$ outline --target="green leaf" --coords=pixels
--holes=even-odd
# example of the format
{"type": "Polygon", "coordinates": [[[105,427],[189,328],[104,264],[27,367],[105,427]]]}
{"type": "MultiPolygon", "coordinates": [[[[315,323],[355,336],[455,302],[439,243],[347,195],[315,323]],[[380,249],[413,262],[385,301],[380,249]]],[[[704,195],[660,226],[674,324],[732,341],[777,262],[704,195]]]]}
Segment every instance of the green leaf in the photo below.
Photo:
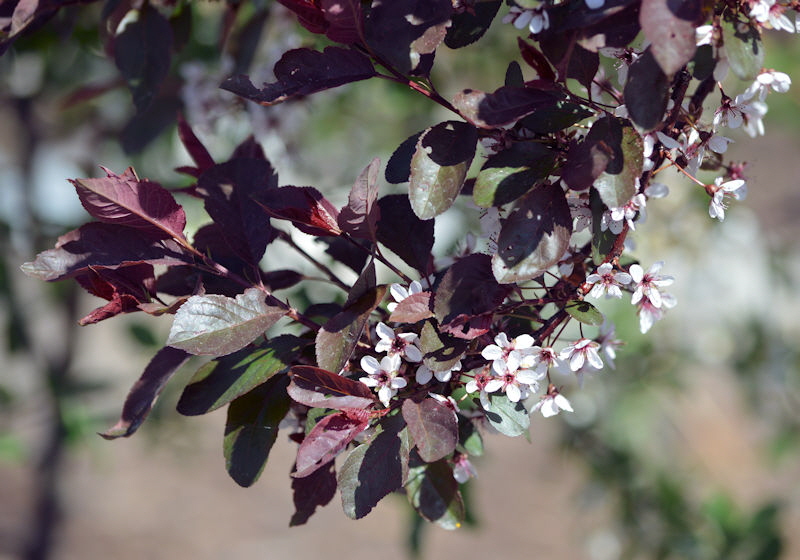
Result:
{"type": "Polygon", "coordinates": [[[484,449],[483,440],[480,433],[472,420],[459,416],[459,445],[469,456],[479,456],[483,455],[484,449]]]}
{"type": "Polygon", "coordinates": [[[426,130],[419,138],[411,163],[411,169],[409,183],[409,198],[414,213],[422,220],[431,219],[447,210],[453,203],[462,187],[475,152],[478,137],[476,128],[464,122],[454,121],[446,121],[426,130]]]}
{"type": "Polygon", "coordinates": [[[348,455],[338,473],[338,482],[345,514],[352,519],[359,519],[367,515],[383,497],[400,488],[406,483],[408,476],[408,463],[410,444],[403,417],[399,414],[383,418],[378,425],[379,430],[372,440],[359,446],[348,455]]]}
{"type": "Polygon", "coordinates": [[[352,304],[333,317],[321,328],[316,337],[316,352],[317,362],[320,368],[337,373],[341,371],[349,359],[364,329],[370,314],[383,300],[386,290],[386,286],[378,286],[369,290],[352,304]]]}
{"type": "Polygon", "coordinates": [[[511,402],[504,393],[489,395],[489,408],[486,412],[486,417],[490,424],[501,433],[510,437],[514,437],[525,434],[528,438],[528,431],[530,424],[530,417],[527,411],[524,407],[521,402],[511,402]]]}
{"type": "Polygon", "coordinates": [[[459,528],[464,520],[465,510],[458,483],[453,476],[453,470],[447,461],[441,460],[433,463],[416,465],[410,469],[408,480],[405,487],[408,500],[419,514],[428,521],[437,523],[442,528],[451,530],[459,528]]]}
{"type": "Polygon", "coordinates": [[[230,354],[245,347],[260,336],[279,319],[286,314],[286,309],[266,304],[266,295],[261,289],[249,288],[242,294],[237,295],[235,299],[220,295],[192,296],[181,306],[176,315],[167,341],[167,345],[184,350],[192,354],[218,356],[230,354]]]}
{"type": "Polygon", "coordinates": [[[603,314],[590,303],[582,300],[570,300],[565,306],[565,311],[572,317],[582,323],[594,326],[600,326],[604,320],[603,314]]]}
{"type": "Polygon", "coordinates": [[[286,392],[289,379],[285,374],[273,377],[255,389],[233,401],[228,409],[223,448],[228,473],[235,482],[244,487],[250,486],[258,479],[266,463],[269,453],[278,433],[278,425],[288,412],[291,402],[286,392]]]}
{"type": "Polygon", "coordinates": [[[642,172],[644,147],[642,137],[627,120],[609,117],[596,122],[595,127],[604,120],[605,140],[606,144],[611,147],[613,154],[604,172],[594,181],[593,186],[599,194],[603,202],[610,208],[616,208],[625,205],[637,192],[637,180],[642,172]]]}
{"type": "Polygon", "coordinates": [[[537,277],[560,259],[568,247],[572,229],[572,220],[565,194],[559,185],[543,185],[528,193],[518,201],[516,207],[504,222],[498,240],[498,252],[492,257],[492,267],[495,278],[501,283],[523,282],[537,277]]]}
{"type": "Polygon", "coordinates": [[[520,142],[513,144],[510,148],[489,157],[476,178],[473,190],[473,198],[476,205],[486,208],[494,206],[501,206],[518,198],[548,176],[553,169],[555,157],[552,151],[544,145],[534,142],[520,142]]]}
{"type": "Polygon", "coordinates": [[[764,50],[758,28],[742,25],[745,31],[739,30],[739,22],[723,20],[721,25],[723,33],[723,41],[731,71],[740,79],[747,82],[755,80],[764,65],[764,50]]]}
{"type": "Polygon", "coordinates": [[[282,335],[261,344],[255,349],[243,349],[235,353],[207,363],[197,370],[183,392],[177,404],[177,411],[185,415],[196,415],[208,413],[226,404],[264,382],[276,374],[285,373],[309,341],[292,335],[282,335]]]}

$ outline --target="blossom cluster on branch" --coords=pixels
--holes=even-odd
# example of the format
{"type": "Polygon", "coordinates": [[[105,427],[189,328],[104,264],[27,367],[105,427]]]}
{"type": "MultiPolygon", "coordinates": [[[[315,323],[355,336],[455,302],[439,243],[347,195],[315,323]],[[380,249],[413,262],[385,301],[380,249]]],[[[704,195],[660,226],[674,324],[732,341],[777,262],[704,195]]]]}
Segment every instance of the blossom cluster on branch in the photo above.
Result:
{"type": "MultiPolygon", "coordinates": [[[[182,120],[178,132],[195,165],[177,170],[191,178],[191,186],[172,192],[132,171],[72,181],[86,210],[97,220],[62,236],[55,247],[22,266],[28,274],[50,281],[72,278],[107,303],[82,320],[86,324],[134,311],[175,316],[168,339],[129,394],[119,423],[103,434],[107,439],[131,435],[142,423],[165,382],[191,355],[210,356],[184,389],[177,410],[189,416],[228,406],[224,452],[231,477],[245,487],[259,478],[279,429],[299,444],[291,479],[297,510],[290,523],[302,524],[339,489],[347,516],[362,518],[387,494],[402,489],[420,515],[449,529],[459,526],[465,514],[459,486],[476,472],[469,458],[483,453],[482,434],[497,432],[513,437],[529,433],[532,412],[549,417],[574,409],[568,397],[575,379],[613,367],[620,341],[614,327],[590,300],[629,297],[644,334],[677,302],[665,289],[673,282],[658,262],[646,269],[627,250],[627,235],[641,225],[647,206],[670,191],[657,177],[666,169],[676,169],[709,195],[709,216],[723,221],[729,200],[743,198],[747,187],[742,164],[723,160],[730,141],[723,129],[742,127],[752,136],[763,134],[767,95],[789,89],[789,76],[763,66],[763,29],[796,30],[788,14],[796,4],[723,0],[710,4],[656,0],[516,0],[503,18],[503,33],[529,32],[518,40],[520,61],[510,61],[503,84],[491,93],[468,88],[447,100],[430,79],[437,48],[463,48],[482,38],[502,8],[502,1],[387,2],[280,0],[305,28],[337,44],[320,51],[303,47],[287,51],[274,66],[275,81],[258,87],[244,74],[228,78],[221,88],[266,107],[353,82],[378,78],[409,88],[453,113],[453,119],[436,123],[402,141],[384,168],[376,158],[358,176],[342,209],[336,207],[312,186],[279,185],[278,176],[260,146],[251,137],[219,163],[182,120]],[[316,265],[324,281],[342,290],[336,301],[315,301],[301,309],[274,293],[319,280],[263,260],[266,247],[282,242],[316,265]],[[464,232],[465,243],[454,255],[433,259],[434,221],[460,200],[479,210],[482,233],[464,232]],[[201,199],[211,221],[188,239],[185,214],[174,195],[201,199]],[[298,235],[313,235],[331,257],[358,277],[347,281],[295,242],[298,235]],[[381,170],[387,183],[407,184],[408,194],[378,196],[381,170]],[[721,81],[729,71],[752,85],[734,96],[721,81]],[[397,278],[388,286],[377,281],[380,266],[397,278]],[[286,321],[295,324],[295,334],[279,333],[286,321]],[[703,107],[718,95],[719,103],[710,115],[703,107]]],[[[159,11],[144,6],[118,35],[118,44],[132,26],[161,26],[159,11]]],[[[142,84],[130,80],[135,99],[142,84]]]]}

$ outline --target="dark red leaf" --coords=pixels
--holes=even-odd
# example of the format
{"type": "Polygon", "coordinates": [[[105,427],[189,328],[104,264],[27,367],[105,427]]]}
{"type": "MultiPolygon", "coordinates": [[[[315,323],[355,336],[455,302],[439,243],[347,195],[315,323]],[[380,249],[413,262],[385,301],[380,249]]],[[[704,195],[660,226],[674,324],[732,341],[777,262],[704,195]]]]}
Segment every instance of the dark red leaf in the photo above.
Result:
{"type": "Polygon", "coordinates": [[[321,9],[314,0],[276,0],[280,3],[296,14],[300,24],[312,33],[321,34],[325,32],[328,26],[325,16],[321,9]]]}
{"type": "Polygon", "coordinates": [[[460,12],[455,13],[451,19],[451,24],[448,30],[444,41],[447,47],[454,49],[463,47],[472,44],[481,38],[489,28],[503,2],[499,0],[480,0],[466,7],[460,12]]]}
{"type": "Polygon", "coordinates": [[[120,420],[111,429],[99,434],[106,439],[115,439],[119,437],[128,437],[136,431],[148,415],[153,403],[169,379],[189,358],[189,354],[182,350],[170,347],[164,347],[152,358],[139,380],[135,383],[128,395],[124,404],[120,420]]]}
{"type": "Polygon", "coordinates": [[[355,182],[350,192],[347,205],[343,207],[337,219],[338,224],[341,230],[357,238],[365,239],[375,242],[376,238],[377,223],[380,217],[380,211],[376,203],[378,191],[378,177],[380,166],[380,160],[376,157],[362,172],[355,182]]]}
{"type": "Polygon", "coordinates": [[[138,311],[141,304],[149,302],[151,297],[155,292],[155,282],[153,266],[149,264],[143,263],[135,265],[111,269],[100,267],[91,267],[84,272],[76,276],[76,281],[90,293],[107,300],[109,303],[93,311],[78,322],[82,325],[92,324],[119,314],[138,311]]]}
{"type": "Polygon", "coordinates": [[[269,162],[265,160],[246,158],[237,158],[230,161],[210,167],[198,180],[196,192],[204,197],[206,211],[218,226],[228,245],[237,256],[251,265],[257,265],[261,259],[267,246],[275,237],[275,233],[267,218],[257,204],[266,205],[270,202],[268,191],[277,188],[278,178],[269,162]]]}
{"type": "Polygon", "coordinates": [[[375,403],[375,397],[371,390],[361,382],[338,375],[323,369],[310,366],[295,366],[290,369],[292,381],[288,389],[289,395],[296,401],[311,407],[327,408],[341,410],[346,408],[361,409],[367,408],[375,403]]]}
{"type": "Polygon", "coordinates": [[[510,124],[515,122],[522,117],[544,107],[550,107],[563,96],[554,92],[526,87],[515,87],[503,86],[491,93],[487,93],[475,90],[465,90],[454,97],[453,103],[459,111],[461,115],[474,125],[481,128],[493,128],[510,124]]]}
{"type": "Polygon", "coordinates": [[[362,10],[360,0],[319,0],[320,7],[327,24],[325,35],[334,42],[345,44],[361,43],[363,34],[362,25],[362,10]]]}
{"type": "Polygon", "coordinates": [[[429,0],[422,2],[415,0],[393,0],[389,2],[374,2],[366,18],[365,25],[365,37],[371,51],[375,53],[403,75],[427,75],[432,63],[432,56],[435,50],[444,39],[453,10],[451,0],[429,0]]]}
{"type": "Polygon", "coordinates": [[[180,113],[178,116],[178,134],[180,139],[190,156],[197,166],[197,170],[201,173],[205,171],[214,165],[214,161],[206,148],[194,133],[189,125],[180,113]]]}
{"type": "Polygon", "coordinates": [[[402,415],[396,414],[383,418],[378,425],[379,432],[370,442],[360,445],[349,454],[339,470],[338,479],[345,514],[352,519],[359,519],[368,514],[383,497],[403,486],[408,478],[408,468],[410,445],[408,435],[402,415]]]}
{"type": "Polygon", "coordinates": [[[572,231],[572,219],[564,191],[559,184],[539,186],[517,201],[515,208],[502,225],[498,243],[498,251],[491,261],[495,279],[504,284],[526,281],[535,278],[557,263],[567,249],[572,231]]]}
{"type": "Polygon", "coordinates": [[[192,261],[183,252],[182,248],[172,240],[157,240],[149,239],[131,228],[110,224],[91,222],[58,238],[55,248],[39,253],[35,261],[22,264],[22,270],[27,274],[46,281],[55,281],[74,276],[84,271],[90,266],[111,268],[142,263],[169,265],[180,265],[192,261]]]}
{"type": "Polygon", "coordinates": [[[146,2],[141,9],[133,10],[126,15],[126,23],[119,34],[114,37],[113,42],[114,61],[123,76],[127,80],[137,112],[142,112],[148,107],[156,95],[162,82],[169,72],[172,46],[172,31],[168,21],[157,9],[146,2]]]}
{"type": "Polygon", "coordinates": [[[535,46],[528,43],[520,37],[518,37],[518,46],[523,59],[530,66],[535,70],[540,79],[553,82],[556,78],[556,75],[543,53],[535,46]]]}
{"type": "Polygon", "coordinates": [[[102,222],[130,227],[140,230],[152,239],[184,239],[183,230],[186,224],[186,217],[183,209],[175,200],[171,193],[158,184],[147,180],[139,180],[132,168],[128,168],[121,176],[103,168],[108,177],[91,179],[76,179],[70,181],[75,187],[82,204],[89,214],[102,222]]]}
{"type": "Polygon", "coordinates": [[[455,449],[458,442],[458,423],[456,415],[452,409],[432,398],[427,398],[418,404],[411,399],[405,399],[402,406],[402,414],[408,426],[409,433],[417,447],[420,457],[426,462],[431,463],[450,455],[455,449]]]}
{"type": "Polygon", "coordinates": [[[411,136],[401,143],[399,147],[394,151],[387,163],[385,174],[385,179],[390,183],[397,184],[409,181],[411,161],[416,149],[417,143],[424,130],[411,136]]]}
{"type": "Polygon", "coordinates": [[[695,0],[643,0],[639,17],[640,23],[645,36],[651,43],[649,48],[654,58],[667,77],[671,79],[673,75],[692,59],[696,50],[695,25],[702,23],[707,16],[703,9],[703,4],[695,0]]]}
{"type": "Polygon", "coordinates": [[[317,507],[327,505],[335,495],[337,487],[335,464],[331,461],[326,468],[320,468],[304,478],[293,478],[291,485],[293,492],[293,500],[296,512],[292,515],[289,525],[293,527],[305,524],[315,512],[317,507]]]}
{"type": "Polygon", "coordinates": [[[265,191],[261,199],[256,201],[271,217],[292,221],[297,228],[306,233],[316,236],[340,235],[341,231],[338,224],[338,211],[319,191],[312,187],[286,186],[265,191]]]}
{"type": "Polygon", "coordinates": [[[274,67],[276,82],[265,84],[260,90],[255,87],[247,76],[240,75],[227,79],[220,87],[237,95],[264,105],[270,105],[282,102],[292,97],[308,95],[320,91],[337,87],[352,82],[367,79],[377,75],[369,57],[357,51],[338,47],[326,47],[323,52],[306,49],[296,49],[286,52],[274,67]]]}
{"type": "Polygon", "coordinates": [[[228,407],[223,448],[228,473],[235,482],[243,487],[249,487],[259,478],[267,461],[270,450],[277,438],[279,425],[288,412],[291,402],[286,392],[288,378],[284,375],[277,375],[251,391],[235,399],[228,407]]]}
{"type": "Polygon", "coordinates": [[[434,220],[420,220],[411,209],[410,203],[407,195],[398,194],[385,196],[378,201],[381,218],[378,224],[377,237],[379,242],[388,248],[409,265],[419,271],[423,277],[432,271],[432,260],[431,251],[434,241],[434,220]]]}
{"type": "Polygon", "coordinates": [[[338,413],[326,416],[316,424],[306,436],[298,450],[296,461],[295,471],[292,476],[298,478],[306,477],[330,462],[360,433],[368,426],[369,420],[353,418],[343,413],[338,413]]]}
{"type": "Polygon", "coordinates": [[[660,129],[669,100],[670,81],[654,58],[649,47],[643,54],[632,63],[629,69],[623,93],[626,107],[632,121],[646,132],[660,129]]]}
{"type": "Polygon", "coordinates": [[[464,327],[472,317],[481,321],[481,330],[484,322],[483,316],[487,313],[491,314],[510,292],[510,286],[499,285],[492,272],[491,256],[483,254],[473,254],[459,260],[447,270],[436,290],[434,297],[434,312],[443,330],[457,336],[461,333],[466,334],[464,327]],[[444,328],[450,322],[455,322],[452,330],[444,328]]]}

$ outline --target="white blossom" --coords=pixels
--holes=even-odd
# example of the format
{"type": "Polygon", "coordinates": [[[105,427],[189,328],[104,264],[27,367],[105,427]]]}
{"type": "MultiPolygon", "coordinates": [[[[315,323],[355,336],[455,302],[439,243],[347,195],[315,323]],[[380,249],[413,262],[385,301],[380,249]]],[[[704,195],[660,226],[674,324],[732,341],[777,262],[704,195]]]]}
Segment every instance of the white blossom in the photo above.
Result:
{"type": "Polygon", "coordinates": [[[412,281],[407,288],[399,284],[395,283],[390,286],[390,294],[395,301],[388,304],[387,307],[390,312],[394,311],[399,303],[408,297],[415,294],[420,293],[423,291],[421,283],[418,281],[412,281]]]}
{"type": "Polygon", "coordinates": [[[742,179],[738,179],[722,182],[722,177],[717,177],[713,186],[709,186],[707,189],[713,192],[709,206],[709,213],[710,217],[723,221],[725,217],[725,211],[727,204],[725,199],[729,197],[737,200],[741,200],[746,196],[747,190],[746,182],[742,179]]]}
{"type": "Polygon", "coordinates": [[[613,265],[607,262],[602,264],[597,268],[596,272],[587,276],[586,282],[594,285],[588,295],[598,298],[605,294],[606,298],[612,297],[619,298],[623,297],[619,286],[630,284],[631,276],[625,272],[613,272],[613,265]]]}
{"type": "Polygon", "coordinates": [[[663,261],[658,261],[651,266],[646,273],[639,264],[634,264],[629,267],[629,272],[633,281],[636,285],[630,302],[635,305],[644,298],[648,299],[657,307],[661,307],[662,295],[661,288],[671,285],[674,281],[673,276],[659,275],[658,273],[664,264],[663,261]]]}
{"type": "Polygon", "coordinates": [[[540,401],[535,404],[531,409],[531,413],[538,410],[546,418],[556,415],[562,410],[573,412],[570,402],[551,384],[548,389],[547,394],[541,397],[540,401]]]}
{"type": "Polygon", "coordinates": [[[599,370],[603,368],[603,363],[598,353],[599,344],[587,338],[582,338],[577,341],[567,346],[560,352],[559,357],[561,360],[568,361],[570,370],[574,372],[579,370],[587,363],[594,368],[599,370]]]}
{"type": "Polygon", "coordinates": [[[418,339],[418,335],[414,333],[406,333],[396,334],[392,329],[382,322],[379,322],[376,326],[376,333],[380,339],[374,348],[378,353],[387,352],[390,356],[397,355],[402,357],[411,362],[420,362],[423,356],[421,351],[416,345],[418,339]]]}
{"type": "Polygon", "coordinates": [[[373,356],[364,356],[360,362],[361,367],[368,375],[368,377],[361,377],[359,381],[371,388],[378,387],[378,399],[388,408],[390,399],[395,396],[400,388],[404,388],[407,384],[406,379],[398,376],[401,360],[399,355],[390,355],[382,358],[379,363],[373,356]]]}
{"type": "Polygon", "coordinates": [[[755,80],[739,97],[743,100],[748,100],[757,96],[759,101],[763,102],[766,98],[767,94],[770,89],[779,93],[784,93],[788,91],[791,85],[791,78],[785,73],[772,70],[760,73],[755,80]]]}

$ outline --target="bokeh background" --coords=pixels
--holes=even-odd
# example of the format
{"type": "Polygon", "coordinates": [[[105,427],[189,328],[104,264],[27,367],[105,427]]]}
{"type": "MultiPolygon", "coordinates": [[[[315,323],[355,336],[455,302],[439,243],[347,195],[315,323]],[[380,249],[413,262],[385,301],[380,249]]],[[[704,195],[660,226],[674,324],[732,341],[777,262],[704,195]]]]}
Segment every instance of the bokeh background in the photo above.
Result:
{"type": "MultiPolygon", "coordinates": [[[[97,176],[99,163],[119,172],[128,166],[170,188],[185,185],[173,167],[190,162],[169,122],[178,106],[214,155],[222,159],[251,132],[261,142],[284,184],[314,185],[339,205],[359,171],[376,155],[384,162],[405,137],[449,117],[423,98],[394,84],[372,80],[269,109],[248,105],[216,87],[232,71],[248,71],[256,84],[270,79],[272,63],[287,49],[318,41],[297,27],[280,7],[253,1],[238,12],[221,58],[219,42],[225,4],[198,4],[193,13],[193,36],[176,59],[164,93],[147,119],[134,119],[129,95],[102,50],[97,28],[99,6],[65,11],[34,34],[18,41],[0,60],[0,324],[4,325],[0,372],[0,559],[165,559],[314,558],[332,555],[352,558],[463,557],[614,559],[622,558],[759,559],[800,558],[800,299],[799,218],[800,83],[785,94],[770,94],[765,136],[754,140],[733,130],[730,159],[749,162],[748,201],[734,204],[722,225],[707,218],[707,195],[679,175],[661,177],[672,189],[669,198],[650,201],[647,222],[637,229],[635,255],[646,265],[663,259],[680,305],[644,336],[629,304],[599,303],[626,342],[615,367],[570,386],[569,396],[577,412],[549,419],[533,416],[530,442],[498,435],[486,439],[487,454],[475,461],[480,476],[468,485],[471,520],[457,533],[419,525],[401,496],[388,496],[367,518],[354,523],[343,516],[337,498],[302,527],[287,528],[292,509],[289,479],[294,446],[281,437],[258,484],[242,490],[225,474],[222,447],[224,411],[188,419],[175,412],[176,398],[198,364],[190,364],[171,381],[145,425],[130,439],[108,442],[95,435],[114,423],[128,389],[167,335],[169,320],[131,315],[82,329],[76,321],[99,303],[69,283],[50,285],[23,276],[18,267],[87,218],[66,178],[97,176]]],[[[516,58],[516,31],[497,20],[483,41],[454,54],[441,48],[433,78],[446,98],[465,88],[491,90],[501,83],[509,60],[516,58]]],[[[787,33],[766,36],[766,67],[797,74],[800,41],[787,33]]],[[[445,254],[462,236],[470,220],[455,210],[437,225],[437,250],[445,254]]],[[[202,210],[183,199],[195,228],[203,222],[202,210]]],[[[733,93],[748,85],[730,83],[733,93]]],[[[399,188],[382,184],[383,193],[399,188]]]]}

